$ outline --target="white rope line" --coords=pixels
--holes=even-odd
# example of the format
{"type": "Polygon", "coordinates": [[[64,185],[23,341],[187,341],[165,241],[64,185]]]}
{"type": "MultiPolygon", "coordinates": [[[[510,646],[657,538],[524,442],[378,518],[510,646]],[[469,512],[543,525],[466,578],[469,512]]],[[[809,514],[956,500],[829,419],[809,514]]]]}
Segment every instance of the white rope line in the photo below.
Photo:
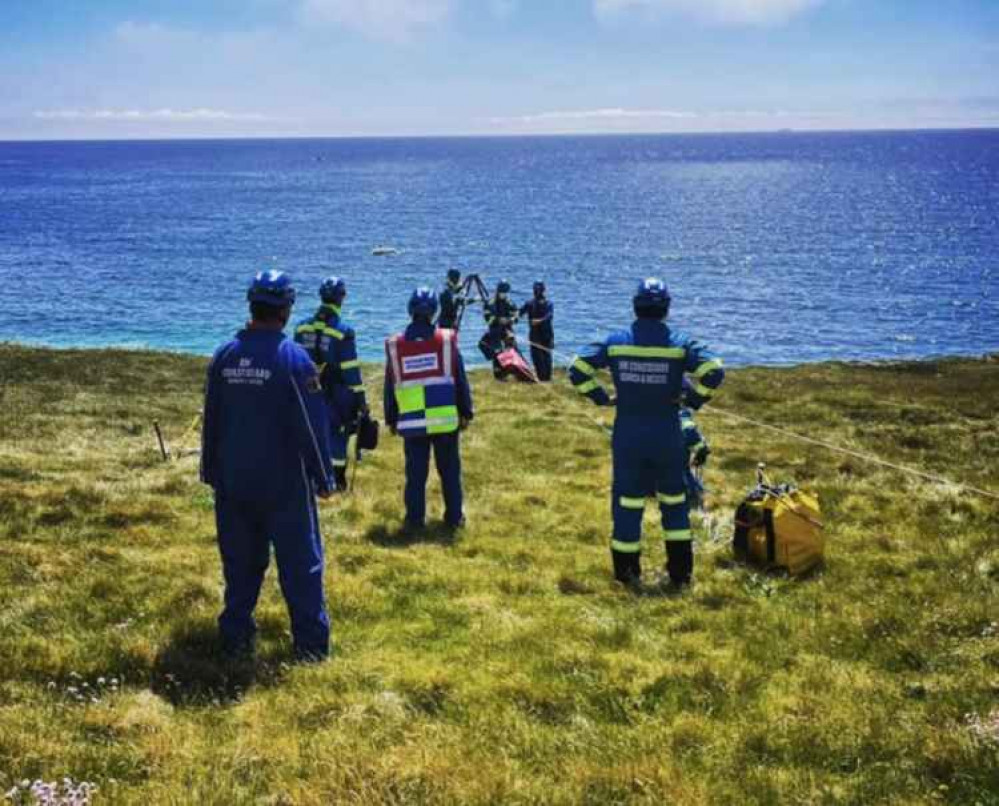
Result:
{"type": "Polygon", "coordinates": [[[703,411],[714,413],[795,439],[799,441],[811,444],[918,477],[922,479],[968,491],[995,500],[999,500],[999,493],[979,488],[938,475],[930,473],[907,466],[893,463],[871,454],[866,454],[828,442],[752,419],[713,405],[703,411]]]}

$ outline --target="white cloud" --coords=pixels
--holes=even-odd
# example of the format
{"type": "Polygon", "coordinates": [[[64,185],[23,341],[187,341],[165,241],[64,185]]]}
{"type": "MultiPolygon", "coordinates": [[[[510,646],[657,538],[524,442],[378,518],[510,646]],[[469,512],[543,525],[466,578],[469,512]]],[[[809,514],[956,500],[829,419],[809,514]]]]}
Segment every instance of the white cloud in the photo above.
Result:
{"type": "Polygon", "coordinates": [[[674,14],[715,23],[738,25],[761,25],[781,23],[821,3],[825,0],[593,0],[594,9],[597,16],[606,19],[628,12],[651,14],[674,14]]]}
{"type": "Polygon", "coordinates": [[[394,41],[406,40],[418,31],[438,25],[449,17],[454,5],[453,0],[303,0],[302,13],[306,22],[338,25],[361,33],[371,38],[394,41]]]}
{"type": "Polygon", "coordinates": [[[181,109],[162,108],[158,109],[94,109],[90,110],[74,109],[40,110],[34,113],[34,118],[42,120],[124,122],[210,122],[261,121],[270,120],[267,116],[256,113],[246,113],[207,108],[181,109]]]}
{"type": "Polygon", "coordinates": [[[501,125],[510,124],[531,124],[551,122],[604,121],[647,119],[689,119],[698,117],[697,113],[685,111],[649,109],[599,108],[587,110],[553,111],[505,117],[493,117],[489,119],[490,123],[501,125]]]}

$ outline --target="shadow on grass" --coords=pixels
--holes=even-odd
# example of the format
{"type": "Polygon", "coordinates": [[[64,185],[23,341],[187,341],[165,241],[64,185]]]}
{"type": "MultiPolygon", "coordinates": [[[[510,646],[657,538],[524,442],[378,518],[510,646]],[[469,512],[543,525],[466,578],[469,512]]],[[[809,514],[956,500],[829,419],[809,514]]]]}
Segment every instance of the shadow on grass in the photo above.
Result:
{"type": "Polygon", "coordinates": [[[206,622],[188,626],[177,631],[157,655],[153,665],[151,689],[158,695],[176,707],[228,706],[238,703],[252,686],[270,687],[279,683],[290,667],[289,657],[280,651],[233,657],[223,653],[215,624],[206,622]]]}
{"type": "Polygon", "coordinates": [[[452,546],[457,543],[461,530],[450,527],[442,523],[438,523],[417,529],[404,526],[392,528],[382,525],[374,525],[365,532],[364,539],[379,546],[390,548],[402,548],[419,544],[432,544],[446,546],[452,546]]]}

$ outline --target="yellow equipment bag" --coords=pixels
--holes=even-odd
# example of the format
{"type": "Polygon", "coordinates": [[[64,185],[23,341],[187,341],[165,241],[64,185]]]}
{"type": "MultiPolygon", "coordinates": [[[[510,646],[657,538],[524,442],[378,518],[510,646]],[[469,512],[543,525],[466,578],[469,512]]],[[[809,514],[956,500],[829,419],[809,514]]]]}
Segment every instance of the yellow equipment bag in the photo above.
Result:
{"type": "Polygon", "coordinates": [[[817,496],[789,484],[775,486],[769,483],[761,468],[758,474],[758,483],[736,511],[733,547],[736,557],[748,563],[766,568],[784,568],[793,576],[805,573],[823,561],[825,542],[820,519],[821,513],[817,496]]]}

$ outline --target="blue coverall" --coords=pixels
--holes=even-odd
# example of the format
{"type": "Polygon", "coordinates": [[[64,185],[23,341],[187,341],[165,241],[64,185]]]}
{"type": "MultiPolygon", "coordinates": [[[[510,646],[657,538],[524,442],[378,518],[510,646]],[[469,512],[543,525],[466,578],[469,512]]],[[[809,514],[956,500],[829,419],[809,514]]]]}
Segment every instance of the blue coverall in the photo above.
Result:
{"type": "Polygon", "coordinates": [[[684,472],[684,482],[689,504],[692,508],[699,509],[703,501],[704,486],[694,473],[691,467],[692,461],[699,466],[705,463],[709,449],[708,445],[693,419],[693,412],[687,407],[680,409],[680,417],[683,441],[686,452],[684,472]]]}
{"type": "Polygon", "coordinates": [[[440,312],[438,317],[437,326],[441,328],[456,329],[458,324],[459,306],[461,283],[456,283],[448,281],[446,287],[441,293],[439,297],[440,312]]]}
{"type": "Polygon", "coordinates": [[[214,489],[218,539],[225,581],[225,605],[218,622],[224,646],[230,651],[252,646],[256,629],[253,614],[269,560],[271,542],[274,546],[281,588],[289,610],[296,654],[320,658],[328,653],[330,626],[323,595],[323,552],[314,492],[332,490],[332,468],[329,460],[328,429],[329,413],[315,367],[304,350],[276,330],[247,329],[217,350],[208,368],[203,420],[201,480],[214,489]]]}
{"type": "Polygon", "coordinates": [[[688,502],[684,484],[686,457],[679,414],[683,375],[690,372],[695,382],[687,400],[691,408],[698,408],[709,399],[725,377],[720,361],[714,359],[704,346],[656,319],[638,318],[629,329],[612,334],[605,341],[587,346],[570,367],[570,378],[575,388],[598,405],[617,405],[613,437],[612,544],[615,568],[629,569],[628,577],[639,571],[642,519],[647,496],[656,496],[660,506],[670,576],[676,583],[688,583],[692,567],[692,550],[688,502]],[[602,368],[610,368],[617,395],[616,404],[594,376],[602,368]]]}
{"type": "Polygon", "coordinates": [[[349,430],[366,404],[366,398],[357,355],[354,329],[342,319],[340,306],[324,303],[312,317],[298,324],[295,329],[295,341],[302,345],[320,370],[320,377],[331,414],[331,454],[339,486],[345,486],[349,430]]]}
{"type": "MultiPolygon", "coordinates": [[[[463,521],[463,495],[461,475],[460,442],[459,431],[435,436],[409,437],[404,440],[406,478],[404,496],[407,526],[414,528],[423,527],[426,517],[426,490],[431,450],[440,476],[445,507],[444,522],[450,526],[459,526],[463,521]]],[[[466,421],[471,421],[474,415],[471,391],[461,354],[455,353],[456,378],[455,387],[459,416],[466,421]]],[[[395,387],[390,368],[386,367],[384,390],[384,407],[386,424],[393,428],[399,420],[398,405],[395,396],[395,387]]],[[[404,338],[409,341],[433,338],[435,325],[424,321],[414,321],[405,329],[404,338]]]]}
{"type": "MultiPolygon", "coordinates": [[[[513,325],[517,322],[518,313],[515,304],[508,298],[501,298],[497,295],[485,306],[484,315],[487,325],[487,330],[480,339],[479,346],[480,351],[487,360],[494,361],[496,355],[504,350],[507,338],[512,334],[513,325]]],[[[497,367],[494,363],[494,373],[497,367]]]]}
{"type": "Polygon", "coordinates": [[[554,346],[553,319],[554,305],[545,297],[540,298],[534,297],[520,308],[520,315],[529,317],[529,334],[531,358],[539,380],[543,382],[551,380],[552,372],[552,350],[554,346]]]}

